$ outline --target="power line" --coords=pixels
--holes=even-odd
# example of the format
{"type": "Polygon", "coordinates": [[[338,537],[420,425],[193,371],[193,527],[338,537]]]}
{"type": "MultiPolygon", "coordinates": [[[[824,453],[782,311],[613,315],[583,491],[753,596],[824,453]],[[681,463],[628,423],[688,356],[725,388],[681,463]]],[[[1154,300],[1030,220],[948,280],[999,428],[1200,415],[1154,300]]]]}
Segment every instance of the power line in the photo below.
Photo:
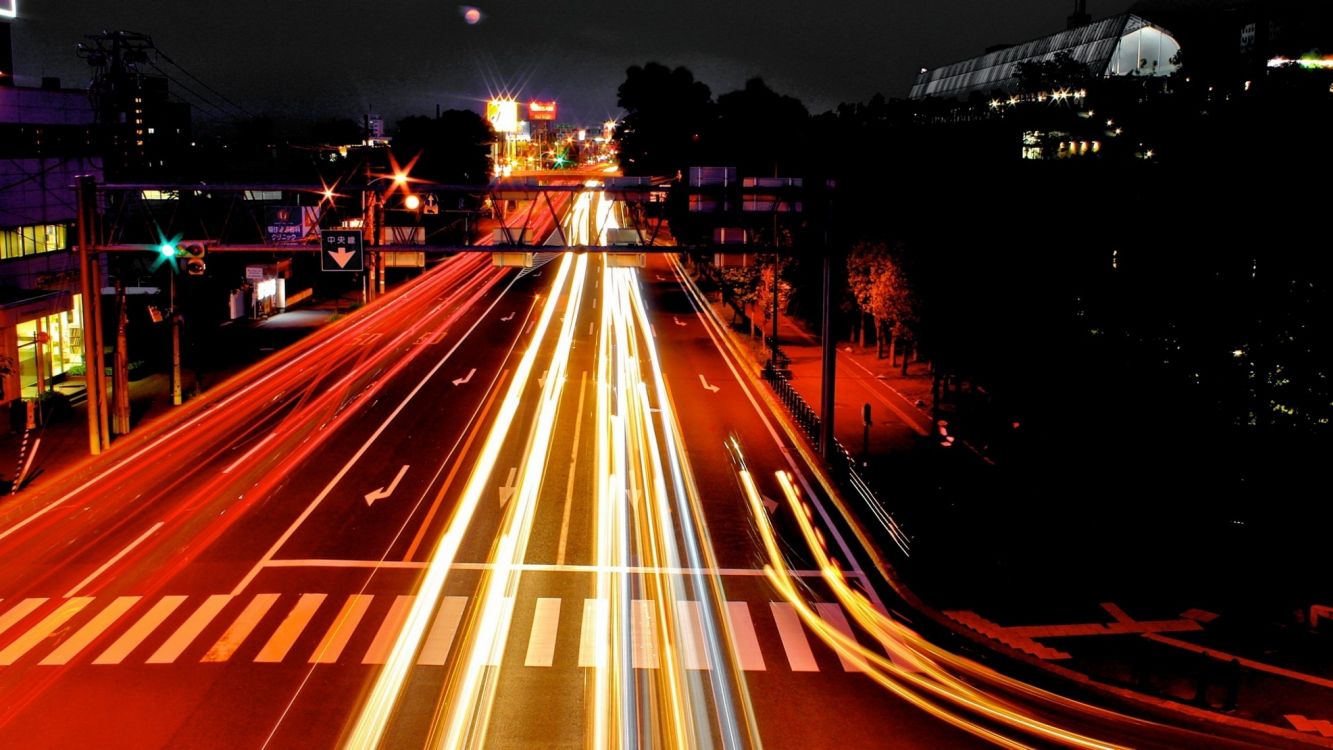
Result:
{"type": "Polygon", "coordinates": [[[245,108],[239,105],[222,93],[181,66],[159,48],[155,48],[158,56],[175,67],[191,79],[249,118],[253,119],[257,116],[245,108]]]}
{"type": "Polygon", "coordinates": [[[150,62],[149,64],[177,87],[187,92],[197,99],[199,104],[210,108],[216,111],[220,117],[219,119],[228,120],[234,120],[239,119],[234,112],[228,112],[222,107],[178,80],[163,70],[155,63],[150,62]]]}

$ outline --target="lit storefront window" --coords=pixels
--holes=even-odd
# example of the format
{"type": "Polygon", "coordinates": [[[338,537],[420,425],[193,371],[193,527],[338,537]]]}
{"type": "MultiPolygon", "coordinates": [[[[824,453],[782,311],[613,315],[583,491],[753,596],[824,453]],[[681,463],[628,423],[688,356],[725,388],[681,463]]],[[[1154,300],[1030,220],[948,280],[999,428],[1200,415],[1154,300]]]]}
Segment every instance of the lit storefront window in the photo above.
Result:
{"type": "Polygon", "coordinates": [[[43,390],[49,390],[52,383],[60,380],[74,365],[83,365],[83,328],[79,295],[73,295],[70,310],[21,322],[16,326],[22,398],[35,398],[43,390]]]}

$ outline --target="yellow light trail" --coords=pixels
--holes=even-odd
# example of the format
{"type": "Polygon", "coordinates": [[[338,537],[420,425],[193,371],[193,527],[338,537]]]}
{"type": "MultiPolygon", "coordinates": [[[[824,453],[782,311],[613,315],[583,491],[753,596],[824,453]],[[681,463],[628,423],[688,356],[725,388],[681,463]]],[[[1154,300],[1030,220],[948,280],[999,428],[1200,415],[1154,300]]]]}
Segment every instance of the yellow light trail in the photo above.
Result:
{"type": "Polygon", "coordinates": [[[759,747],[760,741],[737,657],[723,637],[729,632],[720,580],[713,574],[674,575],[664,571],[681,569],[683,557],[695,571],[715,568],[693,481],[682,457],[681,440],[635,271],[617,268],[603,273],[602,321],[598,371],[598,476],[605,478],[600,484],[596,545],[599,574],[594,595],[609,603],[597,628],[598,642],[608,644],[594,681],[592,747],[638,747],[645,743],[667,747],[713,747],[715,736],[725,748],[759,747]],[[657,658],[656,670],[634,672],[634,634],[634,596],[648,602],[655,629],[651,646],[657,658]],[[633,551],[644,571],[635,576],[621,572],[633,551]],[[712,669],[690,669],[684,649],[689,641],[691,662],[706,661],[712,669]],[[681,615],[698,607],[698,623],[681,615]]]}
{"type": "Polygon", "coordinates": [[[567,366],[584,289],[588,257],[580,253],[575,262],[574,276],[561,327],[540,396],[536,418],[522,461],[521,477],[502,521],[498,540],[489,557],[493,565],[484,577],[477,599],[477,612],[464,667],[444,699],[445,719],[438,731],[432,731],[432,747],[467,748],[483,746],[495,697],[498,675],[506,645],[527,544],[536,515],[537,498],[542,477],[546,470],[557,411],[567,378],[567,366]]]}
{"type": "Polygon", "coordinates": [[[370,694],[343,744],[346,748],[369,749],[379,745],[431,618],[439,603],[439,599],[465,532],[483,495],[491,487],[490,479],[499,453],[519,405],[522,392],[529,382],[538,351],[535,342],[542,341],[558,306],[558,302],[574,264],[572,255],[565,255],[532,337],[533,344],[522,357],[497,414],[494,427],[488,435],[468,483],[440,539],[430,557],[409,615],[386,663],[379,673],[370,694]]]}
{"type": "MultiPolygon", "coordinates": [[[[760,494],[740,452],[739,445],[733,440],[731,447],[738,460],[741,483],[757,523],[769,561],[764,571],[775,588],[794,608],[811,631],[883,687],[925,711],[961,729],[1007,748],[1027,747],[1022,742],[996,732],[942,706],[941,701],[1003,725],[1057,744],[1089,750],[1118,750],[1121,746],[1084,736],[1027,715],[1022,707],[963,682],[939,666],[931,657],[945,653],[890,617],[866,599],[865,595],[850,586],[835,561],[829,557],[821,534],[812,524],[812,512],[785,471],[776,473],[782,492],[820,571],[837,599],[858,624],[917,671],[910,670],[896,664],[825,622],[808,604],[785,563],[760,494]]],[[[1113,713],[1057,696],[999,675],[950,653],[947,663],[977,676],[985,672],[989,682],[1000,683],[1034,697],[1048,697],[1057,705],[1100,715],[1129,720],[1113,713]]]]}

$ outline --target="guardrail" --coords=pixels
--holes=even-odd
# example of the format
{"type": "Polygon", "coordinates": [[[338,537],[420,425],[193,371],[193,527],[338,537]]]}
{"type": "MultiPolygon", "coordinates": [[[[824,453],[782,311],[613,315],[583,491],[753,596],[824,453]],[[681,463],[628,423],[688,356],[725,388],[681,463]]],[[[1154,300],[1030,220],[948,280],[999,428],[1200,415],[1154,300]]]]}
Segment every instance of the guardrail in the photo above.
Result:
{"type": "MultiPolygon", "coordinates": [[[[910,556],[911,540],[889,512],[858,470],[855,459],[838,440],[834,437],[831,458],[827,465],[835,481],[848,496],[859,498],[871,515],[904,555],[910,556]]],[[[761,375],[813,448],[819,449],[821,420],[816,411],[790,383],[790,370],[784,366],[791,359],[778,348],[774,348],[774,358],[779,364],[775,367],[773,362],[765,363],[761,375]]]]}

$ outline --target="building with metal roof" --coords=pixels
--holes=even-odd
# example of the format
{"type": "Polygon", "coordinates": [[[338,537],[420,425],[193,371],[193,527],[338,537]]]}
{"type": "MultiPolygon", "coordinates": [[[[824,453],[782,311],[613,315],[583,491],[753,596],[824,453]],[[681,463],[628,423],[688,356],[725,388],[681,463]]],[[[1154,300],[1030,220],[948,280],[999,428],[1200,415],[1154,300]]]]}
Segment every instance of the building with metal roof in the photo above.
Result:
{"type": "Polygon", "coordinates": [[[922,72],[911,89],[910,98],[966,98],[975,92],[985,96],[997,92],[1012,92],[1018,88],[1018,64],[1025,62],[1052,61],[1058,53],[1067,52],[1075,61],[1085,64],[1093,76],[1164,76],[1176,71],[1172,61],[1181,47],[1169,32],[1136,15],[1122,14],[1044,37],[922,72]]]}

